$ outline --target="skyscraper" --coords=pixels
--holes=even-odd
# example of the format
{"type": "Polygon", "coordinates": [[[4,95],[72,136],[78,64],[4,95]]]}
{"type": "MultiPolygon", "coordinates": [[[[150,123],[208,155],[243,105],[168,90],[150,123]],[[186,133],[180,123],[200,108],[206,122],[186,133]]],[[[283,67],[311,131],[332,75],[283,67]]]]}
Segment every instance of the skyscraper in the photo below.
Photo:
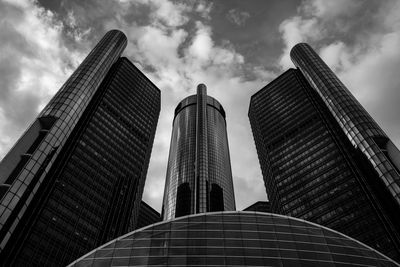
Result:
{"type": "Polygon", "coordinates": [[[231,169],[225,117],[225,111],[217,100],[207,95],[206,86],[201,83],[197,88],[197,94],[187,97],[180,102],[175,110],[165,188],[163,204],[163,219],[169,219],[185,215],[212,211],[235,210],[235,204],[231,169]]]}
{"type": "Polygon", "coordinates": [[[307,44],[298,44],[291,50],[291,56],[298,69],[290,69],[252,96],[249,111],[250,120],[265,184],[272,207],[272,211],[308,220],[342,232],[367,244],[395,259],[400,260],[400,206],[398,201],[399,169],[399,152],[390,140],[327,66],[307,44]]]}
{"type": "MultiPolygon", "coordinates": [[[[215,99],[207,97],[205,85],[198,85],[197,95],[186,97],[176,108],[172,135],[164,204],[164,211],[168,212],[165,221],[159,222],[121,236],[95,249],[73,262],[69,266],[230,266],[389,266],[400,266],[388,257],[358,241],[341,233],[313,223],[291,217],[261,212],[237,211],[221,211],[213,212],[213,206],[220,207],[222,196],[212,196],[211,184],[222,178],[222,192],[232,189],[223,185],[231,186],[231,179],[226,181],[227,176],[210,176],[210,165],[224,171],[224,164],[229,165],[229,154],[227,150],[226,129],[223,109],[215,99]],[[199,200],[192,201],[193,192],[197,194],[205,203],[206,210],[196,210],[199,200]],[[205,184],[204,192],[194,190],[199,183],[205,184]],[[180,211],[185,211],[189,215],[183,216],[180,211]],[[168,196],[175,202],[168,202],[168,196]],[[196,177],[204,180],[196,182],[196,177]],[[219,125],[213,122],[224,122],[219,125]],[[220,159],[216,163],[214,158],[220,159]]],[[[259,202],[248,208],[265,210],[268,204],[259,202]]],[[[230,193],[233,198],[233,190],[230,193]]]]}
{"type": "Polygon", "coordinates": [[[65,265],[76,257],[113,238],[134,229],[140,204],[156,127],[160,109],[160,91],[127,59],[120,56],[127,43],[126,35],[114,29],[106,34],[62,87],[3,160],[0,166],[1,181],[3,189],[0,210],[1,221],[0,230],[0,257],[4,265],[34,265],[38,266],[65,265]]]}

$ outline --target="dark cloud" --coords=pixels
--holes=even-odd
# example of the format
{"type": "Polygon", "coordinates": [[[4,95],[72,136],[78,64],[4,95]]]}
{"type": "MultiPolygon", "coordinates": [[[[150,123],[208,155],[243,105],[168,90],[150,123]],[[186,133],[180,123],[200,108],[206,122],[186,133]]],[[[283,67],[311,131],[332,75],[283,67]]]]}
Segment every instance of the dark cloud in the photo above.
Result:
{"type": "Polygon", "coordinates": [[[226,16],[229,21],[239,26],[241,26],[245,24],[246,22],[250,17],[250,13],[249,13],[245,11],[240,11],[236,9],[231,9],[230,11],[229,9],[227,16],[226,16]]]}

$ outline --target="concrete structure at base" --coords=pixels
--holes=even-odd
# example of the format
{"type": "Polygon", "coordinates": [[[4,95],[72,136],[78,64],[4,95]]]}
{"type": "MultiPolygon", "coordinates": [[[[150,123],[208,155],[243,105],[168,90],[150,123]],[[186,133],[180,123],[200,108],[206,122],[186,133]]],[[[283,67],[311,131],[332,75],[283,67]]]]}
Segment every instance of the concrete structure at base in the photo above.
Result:
{"type": "Polygon", "coordinates": [[[392,260],[375,250],[347,236],[319,225],[291,217],[267,213],[249,212],[242,212],[217,212],[192,215],[158,223],[127,234],[103,245],[70,264],[71,267],[96,266],[211,266],[356,266],[400,266],[392,260]]]}

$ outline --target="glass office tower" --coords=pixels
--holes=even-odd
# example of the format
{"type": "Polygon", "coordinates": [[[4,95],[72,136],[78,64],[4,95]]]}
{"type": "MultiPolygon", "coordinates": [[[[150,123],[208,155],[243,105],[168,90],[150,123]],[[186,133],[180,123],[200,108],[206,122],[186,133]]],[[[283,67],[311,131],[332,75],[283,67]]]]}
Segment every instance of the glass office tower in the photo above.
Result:
{"type": "MultiPolygon", "coordinates": [[[[306,55],[298,55],[306,45],[300,44],[292,50],[296,62],[301,62],[308,72],[303,72],[299,69],[290,69],[252,96],[249,111],[250,120],[266,188],[273,212],[289,215],[311,221],[339,231],[363,242],[395,259],[400,261],[400,231],[399,206],[394,195],[388,186],[394,183],[385,184],[379,171],[380,165],[365,154],[367,143],[362,141],[364,148],[355,145],[354,132],[359,138],[368,134],[376,134],[368,140],[385,140],[388,149],[379,156],[380,160],[397,154],[397,150],[367,113],[327,67],[313,52],[311,59],[306,59],[306,55]],[[308,74],[313,65],[318,63],[319,71],[308,74]],[[352,133],[342,125],[351,125],[352,133]],[[362,120],[357,122],[347,121],[349,118],[362,120]],[[318,90],[325,90],[323,97],[318,90]],[[333,108],[340,115],[333,113],[333,108]]],[[[384,163],[390,170],[390,175],[397,175],[396,165],[388,160],[384,163]]],[[[376,143],[375,149],[379,148],[376,143]]]]}
{"type": "Polygon", "coordinates": [[[121,31],[114,30],[107,33],[62,87],[0,164],[0,172],[2,185],[0,241],[2,264],[7,265],[45,266],[64,265],[80,255],[115,237],[134,229],[138,214],[154,136],[160,109],[160,91],[127,59],[120,56],[127,43],[125,35],[121,31]]]}
{"type": "Polygon", "coordinates": [[[206,86],[201,83],[197,89],[197,93],[182,100],[176,107],[172,133],[163,204],[163,216],[164,220],[190,214],[212,211],[235,210],[235,206],[233,186],[224,109],[217,100],[207,95],[206,86]]]}
{"type": "Polygon", "coordinates": [[[308,44],[300,43],[295,46],[291,51],[291,58],[294,63],[321,98],[353,146],[360,150],[374,168],[380,179],[400,207],[400,152],[392,142],[343,84],[308,44]]]}

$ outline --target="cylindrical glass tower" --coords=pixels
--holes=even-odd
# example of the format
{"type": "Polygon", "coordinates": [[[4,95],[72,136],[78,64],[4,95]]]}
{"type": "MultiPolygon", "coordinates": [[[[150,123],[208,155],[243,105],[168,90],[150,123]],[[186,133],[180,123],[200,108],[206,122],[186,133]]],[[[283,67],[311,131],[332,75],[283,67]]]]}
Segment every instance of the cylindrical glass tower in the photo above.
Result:
{"type": "Polygon", "coordinates": [[[127,44],[127,38],[123,33],[117,30],[112,30],[105,35],[42,111],[37,118],[0,163],[0,182],[1,186],[0,199],[0,252],[3,250],[36,193],[39,189],[45,177],[85,110],[102,81],[113,64],[117,61],[127,44]]]}
{"type": "Polygon", "coordinates": [[[400,152],[393,143],[381,129],[344,85],[308,44],[301,43],[294,46],[290,53],[291,58],[295,65],[303,74],[311,85],[320,96],[352,144],[362,152],[369,161],[384,184],[399,206],[400,204],[400,152]]]}
{"type": "Polygon", "coordinates": [[[200,84],[197,89],[197,93],[182,100],[176,107],[171,140],[163,205],[163,216],[165,220],[186,215],[212,211],[228,211],[235,210],[235,204],[231,168],[225,118],[225,112],[221,104],[213,98],[207,95],[205,84],[200,84]]]}

